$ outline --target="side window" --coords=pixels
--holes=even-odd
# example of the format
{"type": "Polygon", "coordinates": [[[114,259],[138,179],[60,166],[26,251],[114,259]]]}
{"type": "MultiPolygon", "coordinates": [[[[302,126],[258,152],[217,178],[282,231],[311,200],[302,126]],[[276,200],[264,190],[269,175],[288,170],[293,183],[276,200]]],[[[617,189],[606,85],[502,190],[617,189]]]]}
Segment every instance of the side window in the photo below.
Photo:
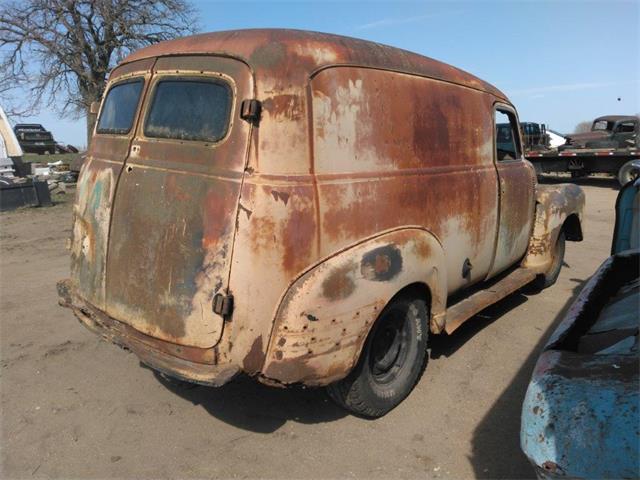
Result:
{"type": "Polygon", "coordinates": [[[635,126],[634,122],[623,122],[618,125],[616,129],[616,133],[633,133],[635,128],[635,126]]]}
{"type": "Polygon", "coordinates": [[[111,87],[106,96],[97,125],[97,133],[106,134],[128,134],[132,127],[134,119],[143,85],[143,79],[136,79],[136,80],[120,83],[111,87]]]}
{"type": "Polygon", "coordinates": [[[502,161],[515,160],[521,158],[521,152],[518,134],[518,127],[514,113],[504,110],[496,109],[495,114],[496,136],[496,153],[498,161],[502,161]]]}
{"type": "Polygon", "coordinates": [[[604,120],[599,120],[594,122],[591,130],[593,131],[602,130],[611,131],[613,128],[613,122],[604,120]]]}
{"type": "Polygon", "coordinates": [[[144,132],[147,137],[200,141],[215,142],[225,137],[228,127],[232,101],[232,92],[230,87],[226,82],[196,78],[181,78],[159,81],[156,87],[144,128],[144,132]]]}

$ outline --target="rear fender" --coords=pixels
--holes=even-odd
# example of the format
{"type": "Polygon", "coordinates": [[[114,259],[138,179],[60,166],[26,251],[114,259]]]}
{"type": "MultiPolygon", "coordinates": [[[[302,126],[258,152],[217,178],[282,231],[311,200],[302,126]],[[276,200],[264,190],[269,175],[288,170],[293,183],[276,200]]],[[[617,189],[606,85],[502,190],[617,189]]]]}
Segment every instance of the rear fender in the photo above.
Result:
{"type": "Polygon", "coordinates": [[[414,226],[389,232],[350,247],[326,259],[299,277],[286,292],[278,308],[262,374],[263,381],[282,384],[301,383],[308,385],[325,385],[345,377],[357,362],[367,334],[381,311],[393,296],[408,285],[421,284],[428,289],[430,296],[430,329],[438,333],[443,329],[446,303],[446,270],[443,250],[437,238],[426,230],[414,226]]]}
{"type": "Polygon", "coordinates": [[[553,249],[561,230],[565,225],[567,240],[582,241],[582,224],[585,196],[581,188],[573,184],[559,184],[557,185],[538,185],[536,191],[536,207],[534,227],[526,255],[522,263],[523,267],[533,269],[542,273],[550,267],[553,259],[553,249]]]}

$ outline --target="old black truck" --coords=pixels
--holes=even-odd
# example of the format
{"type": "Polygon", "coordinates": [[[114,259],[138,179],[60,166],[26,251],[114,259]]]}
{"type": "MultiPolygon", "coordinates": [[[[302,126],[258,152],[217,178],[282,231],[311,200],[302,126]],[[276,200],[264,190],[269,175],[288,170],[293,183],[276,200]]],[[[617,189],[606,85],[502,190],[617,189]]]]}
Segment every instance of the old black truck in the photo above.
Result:
{"type": "Polygon", "coordinates": [[[26,153],[33,153],[42,154],[47,153],[52,154],[56,153],[56,143],[51,132],[46,130],[41,124],[15,124],[14,131],[22,149],[26,153]]]}

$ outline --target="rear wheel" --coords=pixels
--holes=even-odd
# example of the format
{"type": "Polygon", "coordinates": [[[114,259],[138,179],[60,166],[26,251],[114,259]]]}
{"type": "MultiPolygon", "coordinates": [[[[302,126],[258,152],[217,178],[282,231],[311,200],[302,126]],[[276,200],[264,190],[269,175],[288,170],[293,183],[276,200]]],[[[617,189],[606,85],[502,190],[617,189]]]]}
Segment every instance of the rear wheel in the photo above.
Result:
{"type": "Polygon", "coordinates": [[[556,282],[561,270],[564,261],[566,238],[564,231],[562,229],[559,234],[554,248],[552,264],[544,274],[540,274],[534,281],[534,287],[540,290],[550,287],[556,282]]]}
{"type": "Polygon", "coordinates": [[[376,418],[384,415],[404,400],[412,390],[421,376],[427,362],[428,313],[425,301],[406,295],[395,298],[381,313],[369,335],[357,366],[346,378],[327,387],[328,394],[337,404],[353,413],[370,418],[376,418]]]}
{"type": "Polygon", "coordinates": [[[640,168],[637,167],[635,163],[636,161],[629,161],[620,167],[617,177],[621,187],[632,181],[636,179],[640,176],[640,168]]]}

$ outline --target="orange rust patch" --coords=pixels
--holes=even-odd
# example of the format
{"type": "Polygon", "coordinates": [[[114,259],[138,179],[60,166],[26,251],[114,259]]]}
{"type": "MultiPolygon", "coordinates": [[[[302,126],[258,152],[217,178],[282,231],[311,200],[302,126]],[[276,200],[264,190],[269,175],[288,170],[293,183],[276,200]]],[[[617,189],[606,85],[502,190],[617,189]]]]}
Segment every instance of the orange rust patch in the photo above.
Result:
{"type": "Polygon", "coordinates": [[[181,188],[177,185],[176,181],[177,177],[172,175],[166,177],[165,186],[166,191],[164,195],[177,201],[185,202],[190,200],[191,196],[181,188]]]}
{"type": "Polygon", "coordinates": [[[418,256],[422,259],[428,259],[431,255],[431,248],[429,244],[427,242],[417,241],[414,245],[414,250],[417,256],[418,256]]]}
{"type": "Polygon", "coordinates": [[[389,281],[401,272],[403,265],[402,257],[400,251],[394,244],[391,244],[376,248],[363,256],[361,264],[361,273],[364,278],[376,281],[389,281]]]}
{"type": "Polygon", "coordinates": [[[285,272],[289,274],[296,274],[312,263],[316,236],[316,217],[314,213],[315,203],[312,189],[305,187],[294,188],[291,194],[289,215],[285,223],[282,237],[283,249],[283,256],[282,265],[285,272]]]}
{"type": "Polygon", "coordinates": [[[262,102],[262,106],[265,112],[276,118],[276,122],[279,117],[284,117],[289,120],[296,121],[300,120],[303,115],[303,109],[299,95],[281,94],[266,99],[262,102]]]}
{"type": "Polygon", "coordinates": [[[341,267],[334,269],[324,281],[322,285],[322,292],[324,297],[333,300],[338,300],[346,298],[352,294],[356,287],[353,277],[353,273],[354,267],[352,262],[341,267]]]}
{"type": "Polygon", "coordinates": [[[215,247],[225,234],[230,223],[229,219],[235,207],[235,200],[236,191],[230,184],[223,182],[219,182],[212,188],[208,190],[204,200],[203,233],[202,244],[203,248],[215,247]]]}
{"type": "Polygon", "coordinates": [[[266,250],[273,249],[276,245],[276,225],[274,221],[270,216],[258,217],[254,215],[251,218],[252,225],[251,226],[251,241],[252,249],[257,253],[263,250],[268,249],[266,250]]]}
{"type": "Polygon", "coordinates": [[[386,256],[377,254],[375,258],[374,269],[376,274],[384,273],[388,271],[391,264],[390,259],[386,256]]]}

